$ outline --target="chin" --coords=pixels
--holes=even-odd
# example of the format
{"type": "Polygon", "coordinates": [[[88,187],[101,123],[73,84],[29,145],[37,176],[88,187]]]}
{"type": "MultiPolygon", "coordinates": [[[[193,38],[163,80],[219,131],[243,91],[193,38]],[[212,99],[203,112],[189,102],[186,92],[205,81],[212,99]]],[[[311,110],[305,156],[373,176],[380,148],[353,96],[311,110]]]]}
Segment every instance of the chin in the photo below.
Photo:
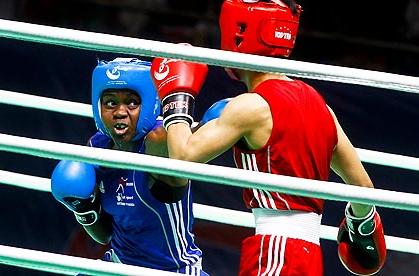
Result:
{"type": "Polygon", "coordinates": [[[127,135],[113,135],[112,138],[113,141],[118,144],[127,144],[133,142],[133,136],[127,135]]]}

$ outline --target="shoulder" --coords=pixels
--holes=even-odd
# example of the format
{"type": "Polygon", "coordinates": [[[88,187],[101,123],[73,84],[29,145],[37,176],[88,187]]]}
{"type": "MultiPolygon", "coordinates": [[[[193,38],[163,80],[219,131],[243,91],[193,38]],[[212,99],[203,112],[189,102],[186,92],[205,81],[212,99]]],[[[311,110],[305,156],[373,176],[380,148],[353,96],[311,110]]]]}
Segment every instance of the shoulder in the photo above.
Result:
{"type": "Polygon", "coordinates": [[[94,134],[94,135],[90,137],[87,143],[87,146],[99,148],[109,148],[112,141],[108,136],[99,131],[94,134]]]}
{"type": "Polygon", "coordinates": [[[333,110],[330,106],[326,105],[327,108],[330,114],[333,119],[334,123],[335,123],[336,127],[340,126],[338,119],[335,114],[333,110]]]}
{"type": "Polygon", "coordinates": [[[163,157],[167,157],[168,156],[167,145],[167,133],[163,126],[159,126],[154,128],[146,135],[145,140],[145,153],[151,155],[163,157]]]}
{"type": "Polygon", "coordinates": [[[155,128],[148,133],[145,138],[146,143],[151,143],[155,144],[166,143],[167,137],[167,133],[163,126],[158,126],[160,127],[155,128]]]}
{"type": "Polygon", "coordinates": [[[269,105],[263,97],[256,93],[244,93],[234,98],[227,104],[226,108],[226,115],[234,119],[240,123],[251,124],[256,124],[267,119],[267,117],[271,116],[270,109],[269,105]]]}
{"type": "Polygon", "coordinates": [[[145,141],[146,145],[154,145],[165,144],[167,140],[167,133],[163,126],[162,122],[162,118],[158,118],[158,119],[155,125],[151,131],[147,133],[145,137],[145,141]]]}
{"type": "Polygon", "coordinates": [[[262,109],[269,108],[269,106],[265,99],[261,96],[256,93],[244,93],[234,98],[227,104],[226,109],[236,113],[254,113],[259,111],[262,109]]]}

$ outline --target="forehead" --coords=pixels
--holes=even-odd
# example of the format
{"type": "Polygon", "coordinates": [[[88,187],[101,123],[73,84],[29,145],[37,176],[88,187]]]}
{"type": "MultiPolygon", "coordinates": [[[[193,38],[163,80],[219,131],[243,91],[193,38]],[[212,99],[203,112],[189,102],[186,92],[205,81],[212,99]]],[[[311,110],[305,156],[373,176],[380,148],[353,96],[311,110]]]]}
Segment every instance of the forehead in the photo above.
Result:
{"type": "Polygon", "coordinates": [[[106,89],[108,90],[104,90],[101,97],[110,96],[116,96],[119,94],[123,94],[129,96],[134,96],[139,97],[139,95],[136,91],[129,89],[106,89]]]}

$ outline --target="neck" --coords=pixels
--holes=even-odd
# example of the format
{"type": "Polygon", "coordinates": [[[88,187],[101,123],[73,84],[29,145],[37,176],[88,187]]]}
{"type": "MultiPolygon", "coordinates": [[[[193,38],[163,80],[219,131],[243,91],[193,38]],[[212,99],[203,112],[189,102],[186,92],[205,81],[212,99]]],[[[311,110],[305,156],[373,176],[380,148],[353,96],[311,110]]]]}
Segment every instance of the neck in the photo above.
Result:
{"type": "Polygon", "coordinates": [[[240,75],[240,79],[245,83],[248,89],[248,91],[252,91],[261,83],[267,80],[273,79],[277,79],[289,81],[292,81],[292,79],[288,77],[283,73],[266,73],[251,71],[241,71],[239,75],[240,75]]]}
{"type": "Polygon", "coordinates": [[[112,148],[117,150],[131,152],[135,152],[136,146],[136,142],[132,141],[132,142],[119,142],[114,141],[112,148]]]}

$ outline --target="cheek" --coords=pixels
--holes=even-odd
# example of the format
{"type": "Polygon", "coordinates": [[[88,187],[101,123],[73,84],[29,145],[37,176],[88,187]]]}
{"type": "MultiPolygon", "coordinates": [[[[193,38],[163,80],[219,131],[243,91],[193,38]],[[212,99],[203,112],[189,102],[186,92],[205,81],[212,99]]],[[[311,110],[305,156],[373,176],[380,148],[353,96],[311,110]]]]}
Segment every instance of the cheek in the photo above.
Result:
{"type": "Polygon", "coordinates": [[[135,109],[137,110],[133,110],[131,113],[131,119],[134,125],[136,125],[139,119],[140,115],[140,109],[135,109]]]}
{"type": "Polygon", "coordinates": [[[107,129],[112,122],[111,121],[111,117],[109,113],[110,112],[102,111],[101,116],[102,123],[104,124],[107,129]]]}

